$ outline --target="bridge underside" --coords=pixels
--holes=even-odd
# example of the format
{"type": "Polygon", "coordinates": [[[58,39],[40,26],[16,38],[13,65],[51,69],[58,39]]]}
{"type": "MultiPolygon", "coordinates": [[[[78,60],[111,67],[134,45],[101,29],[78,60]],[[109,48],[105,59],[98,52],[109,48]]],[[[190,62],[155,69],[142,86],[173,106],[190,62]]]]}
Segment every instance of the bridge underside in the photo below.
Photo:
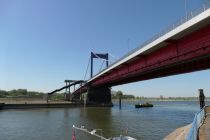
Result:
{"type": "MultiPolygon", "coordinates": [[[[119,85],[123,84],[128,83],[139,81],[147,80],[151,79],[164,77],[174,75],[186,73],[203,70],[208,69],[210,68],[210,56],[205,56],[198,59],[193,59],[180,63],[175,63],[171,65],[169,65],[159,68],[155,69],[155,68],[151,70],[141,73],[136,73],[131,76],[126,78],[127,79],[121,79],[110,82],[109,84],[114,85],[119,85]]],[[[172,59],[171,61],[173,61],[172,59]]]]}
{"type": "Polygon", "coordinates": [[[210,67],[210,25],[205,27],[180,39],[176,39],[179,37],[174,37],[173,39],[167,40],[162,44],[161,43],[162,47],[152,52],[149,52],[142,54],[131,60],[114,69],[113,69],[92,81],[91,80],[92,86],[96,86],[105,84],[109,86],[119,85],[133,82],[151,79],[162,77],[179,74],[202,70],[209,69],[210,67]]]}

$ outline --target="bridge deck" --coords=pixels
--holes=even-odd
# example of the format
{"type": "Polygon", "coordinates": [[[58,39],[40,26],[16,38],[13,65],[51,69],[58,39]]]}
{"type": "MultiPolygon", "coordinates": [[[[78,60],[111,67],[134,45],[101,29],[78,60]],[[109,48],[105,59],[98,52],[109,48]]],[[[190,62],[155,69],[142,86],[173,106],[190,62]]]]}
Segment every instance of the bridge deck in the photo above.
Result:
{"type": "Polygon", "coordinates": [[[199,131],[199,140],[210,140],[210,106],[206,108],[206,114],[207,114],[203,124],[200,128],[199,131]]]}

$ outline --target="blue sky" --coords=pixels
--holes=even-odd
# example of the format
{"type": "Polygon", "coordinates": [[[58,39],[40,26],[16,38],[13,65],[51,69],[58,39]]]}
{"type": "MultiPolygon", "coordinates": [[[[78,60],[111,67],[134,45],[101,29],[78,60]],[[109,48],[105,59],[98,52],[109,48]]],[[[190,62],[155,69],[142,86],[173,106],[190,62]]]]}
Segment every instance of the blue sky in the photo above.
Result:
{"type": "MultiPolygon", "coordinates": [[[[173,1],[165,0],[90,0],[5,0],[0,0],[0,89],[8,90],[20,88],[25,88],[29,90],[48,92],[64,85],[63,81],[66,79],[83,79],[91,51],[99,53],[103,53],[107,52],[116,57],[119,58],[131,50],[137,47],[143,42],[149,39],[155,34],[163,30],[183,17],[186,12],[202,6],[207,1],[203,0],[175,0],[173,1]]],[[[200,87],[204,89],[206,96],[210,96],[210,70],[206,70],[189,74],[180,75],[151,80],[113,87],[114,90],[121,90],[125,93],[130,94],[134,94],[138,96],[197,96],[197,91],[200,87]]],[[[99,69],[102,61],[98,60],[95,64],[94,72],[96,73],[99,69]]]]}

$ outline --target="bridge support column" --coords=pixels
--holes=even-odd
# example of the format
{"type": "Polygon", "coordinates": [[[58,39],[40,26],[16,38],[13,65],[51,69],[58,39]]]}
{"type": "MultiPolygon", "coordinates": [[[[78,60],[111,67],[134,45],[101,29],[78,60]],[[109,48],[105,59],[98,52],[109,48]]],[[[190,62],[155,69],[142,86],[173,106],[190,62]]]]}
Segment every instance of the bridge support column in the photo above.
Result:
{"type": "Polygon", "coordinates": [[[71,100],[72,101],[80,101],[81,99],[81,95],[80,94],[76,94],[71,100]]]}
{"type": "Polygon", "coordinates": [[[89,87],[88,90],[87,99],[87,103],[92,104],[101,104],[105,105],[112,106],[111,95],[111,88],[109,87],[104,86],[102,87],[89,87]]]}

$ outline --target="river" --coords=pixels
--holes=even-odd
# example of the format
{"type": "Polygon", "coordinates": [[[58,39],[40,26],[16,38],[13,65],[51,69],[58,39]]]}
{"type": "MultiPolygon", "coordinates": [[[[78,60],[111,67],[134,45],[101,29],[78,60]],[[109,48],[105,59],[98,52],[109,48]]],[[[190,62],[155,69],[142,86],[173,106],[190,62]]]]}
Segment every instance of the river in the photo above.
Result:
{"type": "MultiPolygon", "coordinates": [[[[118,104],[114,102],[114,107],[110,108],[98,108],[94,107],[84,108],[63,108],[47,109],[7,110],[0,110],[0,140],[71,140],[72,136],[72,124],[79,126],[83,125],[90,129],[95,128],[104,130],[102,132],[104,137],[118,136],[127,129],[128,131],[128,135],[133,137],[139,140],[158,140],[163,138],[175,129],[182,126],[186,125],[192,122],[195,113],[199,111],[199,107],[198,102],[190,101],[167,101],[161,102],[157,101],[153,102],[154,106],[153,108],[149,108],[135,109],[133,105],[137,102],[127,102],[123,101],[122,108],[120,111],[118,104]]],[[[97,140],[97,139],[83,132],[76,130],[75,132],[77,140],[97,140]]],[[[210,102],[206,103],[210,105],[210,102]]]]}

